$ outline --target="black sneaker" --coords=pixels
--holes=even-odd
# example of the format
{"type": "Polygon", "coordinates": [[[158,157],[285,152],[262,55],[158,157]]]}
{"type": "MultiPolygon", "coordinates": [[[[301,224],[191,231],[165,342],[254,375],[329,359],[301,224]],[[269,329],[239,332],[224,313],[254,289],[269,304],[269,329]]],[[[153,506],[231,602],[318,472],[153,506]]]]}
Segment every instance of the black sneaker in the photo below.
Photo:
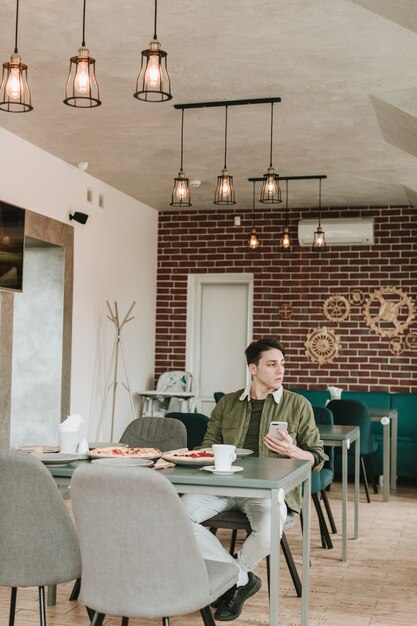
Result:
{"type": "Polygon", "coordinates": [[[224,603],[228,604],[228,603],[234,594],[236,590],[236,584],[232,587],[223,594],[213,602],[209,605],[213,608],[218,608],[224,603]]]}
{"type": "Polygon", "coordinates": [[[261,588],[262,583],[260,579],[251,572],[248,573],[249,579],[247,584],[243,586],[238,586],[230,596],[227,601],[222,604],[216,611],[214,615],[215,619],[222,621],[231,621],[238,618],[242,611],[244,602],[261,588]]]}

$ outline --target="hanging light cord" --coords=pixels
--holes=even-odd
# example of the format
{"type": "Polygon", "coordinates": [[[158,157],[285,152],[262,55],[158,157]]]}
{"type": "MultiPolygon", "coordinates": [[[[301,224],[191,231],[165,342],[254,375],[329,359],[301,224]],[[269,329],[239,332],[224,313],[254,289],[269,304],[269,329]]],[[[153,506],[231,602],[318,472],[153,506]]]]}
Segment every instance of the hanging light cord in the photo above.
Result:
{"type": "Polygon", "coordinates": [[[253,213],[252,218],[253,216],[253,222],[252,227],[254,230],[255,226],[255,181],[253,181],[253,213]]]}
{"type": "Polygon", "coordinates": [[[154,19],[154,33],[153,38],[156,42],[157,38],[157,0],[155,0],[154,19]]]}
{"type": "Polygon", "coordinates": [[[288,227],[288,180],[286,180],[286,202],[285,219],[285,226],[288,227]]]}
{"type": "Polygon", "coordinates": [[[271,102],[271,126],[270,137],[271,135],[270,144],[270,167],[272,167],[272,154],[273,136],[273,102],[271,102]]]}
{"type": "Polygon", "coordinates": [[[184,108],[182,109],[181,128],[181,160],[180,171],[184,170],[183,169],[183,134],[184,116],[184,108]]]}
{"type": "Polygon", "coordinates": [[[319,221],[318,226],[320,229],[321,225],[321,179],[319,179],[319,221]]]}
{"type": "Polygon", "coordinates": [[[15,36],[15,44],[14,53],[17,54],[18,52],[17,42],[18,38],[18,22],[19,4],[19,0],[17,0],[16,5],[16,17],[15,36]]]}
{"type": "Polygon", "coordinates": [[[83,7],[83,28],[82,43],[82,47],[85,47],[85,25],[86,7],[86,0],[84,0],[83,7]]]}
{"type": "Polygon", "coordinates": [[[228,115],[228,107],[226,104],[225,109],[225,145],[224,164],[224,169],[227,169],[226,161],[227,149],[227,135],[228,115]]]}

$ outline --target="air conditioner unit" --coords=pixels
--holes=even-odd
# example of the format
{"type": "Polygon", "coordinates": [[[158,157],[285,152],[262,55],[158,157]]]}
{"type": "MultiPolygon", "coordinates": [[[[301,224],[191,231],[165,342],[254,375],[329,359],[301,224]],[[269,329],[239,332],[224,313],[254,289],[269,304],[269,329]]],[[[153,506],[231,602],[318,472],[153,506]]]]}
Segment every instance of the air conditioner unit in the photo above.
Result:
{"type": "MultiPolygon", "coordinates": [[[[321,220],[321,226],[325,234],[325,238],[327,246],[370,245],[374,244],[374,217],[367,217],[365,218],[334,218],[321,220]]],[[[298,238],[300,246],[304,247],[311,246],[313,241],[314,233],[318,225],[318,219],[301,219],[298,223],[298,238]]]]}

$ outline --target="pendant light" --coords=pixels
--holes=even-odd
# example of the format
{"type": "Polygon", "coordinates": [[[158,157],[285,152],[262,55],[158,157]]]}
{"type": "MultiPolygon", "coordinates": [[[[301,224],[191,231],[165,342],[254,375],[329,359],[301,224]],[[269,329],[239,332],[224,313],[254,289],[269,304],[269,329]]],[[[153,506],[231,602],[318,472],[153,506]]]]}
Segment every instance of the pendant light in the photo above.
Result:
{"type": "Polygon", "coordinates": [[[171,90],[171,84],[167,68],[167,53],[160,48],[161,44],[157,39],[157,0],[155,0],[154,21],[154,32],[153,39],[149,44],[149,48],[142,51],[141,68],[136,81],[136,90],[133,96],[140,100],[152,102],[160,102],[172,99],[171,90]]]}
{"type": "Polygon", "coordinates": [[[288,180],[286,180],[286,196],[285,219],[285,224],[283,229],[282,236],[279,243],[279,247],[282,251],[287,252],[291,251],[291,241],[289,233],[289,229],[288,206],[288,180]]]}
{"type": "Polygon", "coordinates": [[[314,233],[313,243],[311,248],[316,251],[325,251],[327,247],[325,240],[325,234],[321,226],[321,177],[319,180],[319,214],[318,225],[317,229],[314,233]]]}
{"type": "Polygon", "coordinates": [[[21,62],[21,57],[18,51],[17,43],[18,37],[18,26],[19,0],[16,0],[16,7],[15,45],[14,52],[10,57],[10,61],[3,63],[3,67],[2,80],[0,90],[0,109],[7,112],[20,113],[28,112],[34,109],[31,104],[31,93],[28,85],[27,76],[27,72],[28,66],[21,62]]]}
{"type": "Polygon", "coordinates": [[[253,181],[253,196],[252,219],[252,227],[251,234],[249,238],[247,243],[248,247],[252,250],[257,250],[260,246],[260,242],[256,234],[255,223],[255,181],[253,181]]]}
{"type": "Polygon", "coordinates": [[[224,163],[224,167],[221,175],[217,177],[217,184],[215,193],[214,204],[219,205],[225,205],[236,204],[233,183],[233,176],[230,176],[227,169],[227,132],[228,110],[227,104],[225,107],[225,140],[224,163]]]}
{"type": "Polygon", "coordinates": [[[89,49],[85,47],[85,28],[86,0],[83,1],[83,16],[82,43],[77,55],[70,58],[70,64],[69,75],[66,83],[64,104],[77,108],[92,108],[100,106],[102,103],[99,97],[99,89],[95,74],[95,59],[89,56],[89,49]]]}
{"type": "Polygon", "coordinates": [[[273,128],[273,102],[271,102],[271,119],[270,142],[270,164],[267,170],[267,172],[263,177],[263,183],[261,191],[260,200],[261,203],[270,204],[281,203],[281,192],[277,176],[274,172],[272,164],[273,128]]]}
{"type": "Polygon", "coordinates": [[[189,185],[189,179],[185,177],[185,174],[183,170],[183,136],[184,114],[184,109],[182,109],[181,124],[181,155],[180,170],[178,174],[178,177],[174,178],[174,186],[170,206],[183,207],[188,207],[192,206],[189,185]]]}

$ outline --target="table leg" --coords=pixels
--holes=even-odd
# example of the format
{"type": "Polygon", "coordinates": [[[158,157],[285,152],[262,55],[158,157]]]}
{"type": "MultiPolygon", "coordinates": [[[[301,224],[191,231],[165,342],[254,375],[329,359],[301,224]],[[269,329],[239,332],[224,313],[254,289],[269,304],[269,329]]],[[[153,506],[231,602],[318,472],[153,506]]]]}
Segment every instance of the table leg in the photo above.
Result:
{"type": "Polygon", "coordinates": [[[355,488],[354,486],[355,494],[355,508],[354,531],[354,538],[357,539],[359,538],[359,506],[360,484],[360,433],[355,443],[355,488]]]}
{"type": "Polygon", "coordinates": [[[309,586],[310,564],[310,528],[311,478],[310,474],[303,485],[303,494],[304,492],[302,509],[303,515],[303,549],[302,556],[303,562],[302,585],[302,597],[301,622],[301,626],[308,626],[309,598],[309,586]]]}
{"type": "Polygon", "coordinates": [[[398,414],[397,410],[393,410],[391,417],[391,489],[397,489],[397,450],[398,428],[398,414]]]}
{"type": "Polygon", "coordinates": [[[390,491],[390,425],[390,420],[387,420],[387,423],[383,423],[383,489],[383,501],[385,502],[389,501],[390,491]]]}
{"type": "Polygon", "coordinates": [[[279,570],[280,548],[280,514],[278,500],[278,490],[271,490],[271,541],[270,564],[270,587],[269,610],[269,622],[270,626],[278,626],[279,602],[279,570]]]}
{"type": "Polygon", "coordinates": [[[348,443],[345,439],[342,443],[342,561],[347,561],[347,503],[348,481],[348,443]]]}

